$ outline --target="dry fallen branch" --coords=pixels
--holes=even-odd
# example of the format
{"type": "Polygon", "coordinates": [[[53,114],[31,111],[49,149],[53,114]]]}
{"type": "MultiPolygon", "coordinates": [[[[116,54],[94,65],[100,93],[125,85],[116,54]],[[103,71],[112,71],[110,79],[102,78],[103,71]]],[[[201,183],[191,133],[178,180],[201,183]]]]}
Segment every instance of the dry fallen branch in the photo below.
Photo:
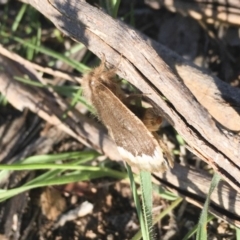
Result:
{"type": "Polygon", "coordinates": [[[141,91],[148,94],[149,100],[153,102],[189,145],[193,152],[209,164],[225,178],[238,192],[240,188],[240,182],[239,178],[240,174],[239,161],[240,152],[239,143],[239,137],[225,132],[200,104],[184,84],[172,71],[159,56],[156,42],[151,46],[145,41],[146,37],[138,33],[133,29],[127,26],[120,21],[116,21],[98,9],[90,5],[84,1],[67,1],[63,0],[55,1],[44,1],[28,0],[30,4],[41,12],[47,17],[60,29],[66,34],[83,43],[92,51],[99,56],[105,55],[108,62],[116,66],[122,54],[122,59],[119,69],[118,74],[127,79],[141,91]],[[163,94],[168,100],[167,102],[162,99],[163,94]]]}
{"type": "MultiPolygon", "coordinates": [[[[5,70],[0,76],[0,91],[4,93],[10,103],[18,109],[29,108],[34,112],[51,124],[56,124],[55,126],[71,135],[71,129],[69,129],[72,124],[77,124],[73,119],[69,118],[64,128],[61,126],[64,126],[57,121],[53,121],[51,120],[60,118],[55,113],[56,106],[50,102],[44,101],[52,93],[44,91],[43,93],[39,88],[34,95],[35,101],[29,101],[26,99],[32,99],[32,95],[33,87],[26,87],[23,83],[17,82],[12,78],[16,75],[28,74],[33,71],[29,65],[25,69],[25,60],[19,56],[16,58],[18,62],[11,61],[6,58],[0,64],[5,70]],[[41,111],[37,110],[39,101],[42,103],[41,111]],[[22,69],[19,73],[15,69],[22,69]],[[12,69],[12,71],[7,70],[12,69]]],[[[188,169],[175,163],[175,165],[173,169],[162,174],[158,173],[157,177],[158,181],[165,185],[173,191],[187,198],[187,200],[198,206],[203,206],[205,197],[208,191],[211,179],[210,175],[204,171],[188,169]]],[[[212,196],[212,204],[210,207],[210,211],[219,217],[228,221],[237,226],[240,226],[239,211],[239,204],[240,194],[225,183],[221,183],[212,196]]],[[[104,129],[97,125],[91,125],[91,129],[85,126],[85,129],[92,133],[84,136],[88,138],[88,141],[90,145],[100,151],[102,150],[107,155],[113,159],[119,159],[115,144],[111,141],[109,141],[104,129]],[[99,133],[104,137],[101,141],[95,141],[99,138],[99,133]]],[[[54,133],[49,139],[45,139],[46,144],[51,146],[57,140],[54,138],[59,138],[59,134],[54,133]]],[[[78,140],[83,141],[79,135],[79,129],[76,129],[72,136],[78,140]]],[[[77,120],[83,123],[87,119],[83,116],[79,115],[77,120]]],[[[62,110],[59,110],[59,116],[62,116],[67,110],[63,108],[62,110]]],[[[35,75],[31,77],[36,80],[40,78],[35,72],[35,75]]],[[[37,149],[31,145],[30,145],[31,150],[37,149]]],[[[38,140],[38,147],[41,145],[38,140]]],[[[27,154],[31,154],[29,150],[27,154]]],[[[24,155],[25,157],[29,155],[24,155]]]]}
{"type": "MultiPolygon", "coordinates": [[[[27,68],[31,68],[35,70],[39,71],[43,73],[47,73],[53,76],[67,80],[75,82],[79,82],[81,78],[73,76],[69,76],[69,74],[56,70],[46,67],[43,67],[39,65],[22,58],[18,55],[12,52],[10,52],[1,45],[0,46],[0,53],[6,57],[17,62],[21,62],[22,65],[27,68]]],[[[46,84],[46,82],[43,83],[46,84]]]]}
{"type": "MultiPolygon", "coordinates": [[[[186,167],[176,164],[175,163],[174,169],[165,173],[166,174],[160,173],[156,176],[155,174],[156,179],[174,192],[185,197],[188,201],[198,206],[203,206],[205,202],[207,192],[208,192],[212,176],[205,171],[194,169],[187,169],[186,167]]],[[[209,208],[210,212],[216,215],[220,218],[228,221],[237,226],[240,226],[240,194],[236,191],[231,188],[227,183],[222,181],[217,187],[214,191],[211,197],[212,202],[209,208]]]]}

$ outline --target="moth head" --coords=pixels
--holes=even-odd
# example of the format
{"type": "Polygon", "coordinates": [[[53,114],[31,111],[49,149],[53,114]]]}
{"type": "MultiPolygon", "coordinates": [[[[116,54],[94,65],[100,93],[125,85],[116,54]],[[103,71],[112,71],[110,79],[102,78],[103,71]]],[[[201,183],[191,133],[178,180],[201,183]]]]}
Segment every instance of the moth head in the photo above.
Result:
{"type": "Polygon", "coordinates": [[[162,123],[162,117],[158,114],[157,113],[154,108],[146,108],[143,115],[142,120],[144,124],[150,132],[154,132],[158,131],[162,123]]]}

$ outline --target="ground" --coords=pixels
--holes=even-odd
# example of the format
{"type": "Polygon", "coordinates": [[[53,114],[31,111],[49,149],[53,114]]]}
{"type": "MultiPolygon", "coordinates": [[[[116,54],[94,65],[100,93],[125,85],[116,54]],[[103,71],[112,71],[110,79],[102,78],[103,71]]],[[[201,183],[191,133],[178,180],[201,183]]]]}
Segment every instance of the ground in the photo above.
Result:
{"type": "MultiPolygon", "coordinates": [[[[120,180],[109,177],[102,177],[61,185],[54,185],[43,187],[38,187],[21,193],[0,203],[0,240],[11,239],[131,239],[139,229],[139,224],[130,186],[128,179],[120,180]]],[[[192,62],[213,72],[221,79],[234,86],[239,87],[239,59],[240,42],[238,34],[239,28],[236,26],[202,24],[192,18],[177,13],[173,13],[164,8],[152,9],[142,1],[135,1],[132,6],[128,1],[122,1],[120,7],[118,16],[123,18],[125,22],[130,23],[133,16],[134,27],[192,62]]],[[[50,125],[26,109],[22,112],[17,110],[7,102],[2,101],[0,108],[0,150],[0,163],[12,163],[21,158],[21,153],[25,157],[36,155],[61,153],[75,151],[85,151],[86,147],[71,137],[50,125]],[[28,154],[24,155],[25,150],[28,154]]],[[[4,5],[1,5],[0,14],[1,30],[24,39],[34,40],[41,25],[41,41],[43,45],[57,52],[64,53],[75,44],[71,39],[57,35],[53,25],[45,18],[29,7],[20,23],[17,31],[13,32],[13,24],[23,5],[19,2],[10,1],[4,5]]],[[[155,225],[153,230],[157,239],[181,239],[197,224],[201,210],[197,207],[184,200],[176,208],[155,225]]],[[[73,70],[60,61],[54,62],[52,58],[36,51],[31,53],[10,38],[4,37],[0,42],[7,48],[43,66],[53,66],[71,74],[73,70]]],[[[36,171],[17,171],[9,173],[5,179],[1,175],[0,183],[1,189],[9,189],[19,187],[43,173],[43,169],[36,171]]],[[[160,133],[170,144],[174,151],[180,152],[174,161],[180,161],[180,157],[187,158],[186,164],[199,165],[195,158],[185,149],[180,149],[173,128],[166,123],[160,133]]],[[[235,239],[231,226],[221,220],[215,219],[210,222],[208,230],[209,239],[235,239]]],[[[155,192],[154,197],[154,216],[158,214],[171,205],[172,200],[168,200],[155,192]]],[[[90,164],[100,163],[109,166],[113,169],[125,171],[122,164],[114,163],[101,157],[93,160],[90,164]]],[[[84,58],[84,62],[90,65],[94,62],[93,54],[87,53],[84,58]]],[[[81,51],[70,56],[81,62],[83,52],[81,51]]],[[[95,0],[94,5],[99,6],[99,2],[95,0]]]]}

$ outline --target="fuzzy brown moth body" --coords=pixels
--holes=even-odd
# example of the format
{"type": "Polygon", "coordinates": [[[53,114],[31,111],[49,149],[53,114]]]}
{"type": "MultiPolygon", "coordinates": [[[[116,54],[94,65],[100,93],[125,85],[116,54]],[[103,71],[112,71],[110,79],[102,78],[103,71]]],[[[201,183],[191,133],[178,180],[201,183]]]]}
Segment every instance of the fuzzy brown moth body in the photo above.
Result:
{"type": "Polygon", "coordinates": [[[138,167],[141,170],[153,172],[164,171],[171,166],[171,160],[169,164],[165,159],[159,143],[150,131],[158,129],[161,123],[161,119],[157,118],[155,122],[152,120],[154,113],[150,108],[144,111],[143,122],[129,109],[125,103],[125,96],[120,87],[116,82],[116,78],[115,69],[106,70],[105,65],[105,61],[102,61],[101,65],[84,75],[82,82],[83,93],[87,100],[92,104],[96,111],[98,117],[107,128],[111,136],[115,142],[118,150],[121,156],[129,165],[138,167]]]}

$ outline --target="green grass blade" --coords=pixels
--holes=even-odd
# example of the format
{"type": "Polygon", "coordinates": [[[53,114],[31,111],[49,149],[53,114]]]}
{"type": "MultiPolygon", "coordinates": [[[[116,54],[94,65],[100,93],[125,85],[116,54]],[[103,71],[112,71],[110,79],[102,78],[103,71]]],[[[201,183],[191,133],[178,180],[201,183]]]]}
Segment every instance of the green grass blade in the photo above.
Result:
{"type": "Polygon", "coordinates": [[[8,34],[4,32],[0,32],[3,37],[7,37],[12,39],[17,42],[23,45],[24,46],[31,48],[42,53],[64,62],[78,71],[83,73],[89,70],[89,67],[85,66],[85,65],[78,62],[63,55],[48,48],[41,46],[37,46],[27,41],[14,36],[8,34]]]}
{"type": "Polygon", "coordinates": [[[0,93],[0,103],[2,106],[6,106],[7,104],[7,100],[5,96],[0,93]]]}
{"type": "Polygon", "coordinates": [[[149,172],[141,171],[140,173],[141,185],[142,201],[142,205],[144,221],[145,229],[144,227],[145,232],[143,232],[143,239],[146,240],[151,240],[153,239],[153,235],[152,216],[152,190],[151,173],[149,172]]]}
{"type": "Polygon", "coordinates": [[[161,220],[161,219],[167,215],[182,202],[183,199],[181,198],[176,199],[168,208],[167,208],[158,215],[154,220],[154,224],[155,224],[161,220]]]}
{"type": "Polygon", "coordinates": [[[83,152],[71,152],[55,154],[42,155],[32,156],[27,158],[23,160],[20,161],[25,164],[42,163],[51,163],[56,161],[60,161],[74,159],[81,159],[81,164],[86,162],[99,156],[99,153],[98,153],[94,151],[87,151],[83,152]]]}
{"type": "Polygon", "coordinates": [[[208,194],[203,208],[201,214],[198,225],[197,234],[196,239],[198,240],[202,240],[207,239],[207,226],[208,212],[208,208],[210,203],[211,195],[214,190],[218,184],[221,179],[220,175],[216,173],[215,173],[212,179],[208,194]]]}
{"type": "MultiPolygon", "coordinates": [[[[12,165],[4,164],[0,164],[0,170],[13,170],[17,171],[28,170],[49,170],[53,169],[72,170],[85,170],[98,171],[99,169],[99,167],[86,166],[75,166],[71,164],[47,164],[44,163],[40,164],[10,164],[12,165]]],[[[101,169],[104,170],[104,168],[101,169]]]]}
{"type": "MultiPolygon", "coordinates": [[[[197,229],[198,231],[199,224],[196,224],[185,236],[183,239],[184,240],[186,240],[193,236],[195,233],[196,235],[197,229]]],[[[207,219],[207,223],[208,223],[215,218],[214,216],[210,214],[211,215],[208,215],[207,219]]]]}
{"type": "MultiPolygon", "coordinates": [[[[92,179],[106,176],[121,179],[128,177],[126,173],[121,172],[106,168],[99,167],[85,166],[78,166],[74,165],[64,164],[64,168],[59,165],[55,165],[54,170],[51,170],[45,173],[32,180],[20,187],[14,189],[6,190],[0,189],[0,202],[5,200],[18,194],[31,189],[41,187],[52,185],[57,185],[80,181],[88,181],[92,179]],[[61,175],[63,169],[73,169],[73,172],[69,172],[65,175],[61,175]],[[78,172],[75,170],[79,170],[78,172]]],[[[53,164],[42,164],[42,167],[40,169],[50,166],[50,169],[52,169],[53,164]]],[[[15,164],[12,169],[18,169],[15,164]]],[[[27,166],[33,168],[29,163],[27,166]]],[[[78,162],[76,160],[75,164],[78,162]]]]}
{"type": "Polygon", "coordinates": [[[86,48],[82,43],[78,43],[74,45],[70,48],[70,49],[65,52],[64,55],[67,57],[71,57],[71,55],[76,53],[84,49],[85,48],[86,48]]]}
{"type": "MultiPolygon", "coordinates": [[[[54,177],[64,172],[64,170],[60,170],[59,169],[55,170],[51,170],[46,172],[27,183],[25,185],[37,184],[35,183],[40,182],[43,180],[54,177]]],[[[90,156],[86,156],[85,158],[79,159],[74,160],[71,164],[75,166],[81,164],[83,164],[88,161],[93,159],[90,154],[90,156]]],[[[78,171],[79,174],[82,172],[78,171]]]]}
{"type": "MultiPolygon", "coordinates": [[[[167,208],[162,212],[155,218],[154,219],[153,225],[154,224],[158,223],[162,218],[163,218],[167,215],[182,202],[182,198],[179,198],[177,199],[167,208]]],[[[142,238],[142,234],[140,229],[131,240],[140,240],[142,238]]]]}
{"type": "MultiPolygon", "coordinates": [[[[83,152],[73,152],[56,154],[42,155],[32,156],[30,157],[19,161],[18,163],[30,164],[39,163],[37,164],[46,163],[54,163],[55,161],[72,160],[77,159],[77,164],[82,164],[95,158],[100,155],[96,152],[94,151],[87,151],[83,152]]],[[[0,182],[5,180],[8,177],[9,173],[12,170],[7,169],[9,170],[4,170],[0,171],[0,182]]]]}
{"type": "Polygon", "coordinates": [[[117,14],[118,14],[119,7],[121,0],[106,0],[106,4],[108,12],[113,18],[117,18],[117,14]]]}
{"type": "Polygon", "coordinates": [[[236,240],[240,240],[240,228],[236,228],[238,227],[234,228],[236,229],[236,240]]]}
{"type": "Polygon", "coordinates": [[[128,164],[126,164],[126,168],[128,173],[129,181],[130,179],[130,185],[132,190],[134,201],[136,208],[136,209],[138,216],[139,221],[141,230],[145,228],[144,223],[143,213],[142,210],[138,194],[136,184],[134,180],[134,178],[131,168],[128,164]]]}
{"type": "Polygon", "coordinates": [[[130,14],[129,12],[130,16],[130,20],[129,24],[134,27],[135,27],[135,21],[134,8],[134,4],[132,1],[131,5],[130,14]]]}
{"type": "MultiPolygon", "coordinates": [[[[39,82],[34,81],[29,79],[16,76],[13,78],[25,84],[26,84],[37,87],[44,88],[51,88],[55,91],[63,96],[73,98],[70,104],[72,109],[75,105],[78,103],[76,102],[80,102],[87,107],[88,110],[93,113],[94,111],[93,107],[87,103],[87,102],[83,96],[82,95],[82,88],[78,86],[57,86],[51,85],[49,84],[45,85],[39,82]]],[[[70,108],[66,111],[71,110],[70,108]]]]}
{"type": "Polygon", "coordinates": [[[175,194],[176,193],[171,192],[156,184],[151,185],[153,186],[153,191],[157,193],[162,197],[160,198],[163,198],[170,201],[174,201],[178,199],[180,197],[175,194]]]}
{"type": "Polygon", "coordinates": [[[21,8],[16,17],[15,20],[12,25],[12,32],[15,32],[17,30],[20,23],[26,11],[28,6],[27,4],[23,4],[21,7],[21,8]]]}
{"type": "Polygon", "coordinates": [[[97,172],[96,171],[92,172],[91,171],[82,173],[83,174],[76,174],[65,176],[56,176],[52,178],[48,178],[44,180],[30,184],[28,184],[18,188],[12,189],[6,191],[2,190],[0,192],[0,202],[4,201],[9,198],[14,196],[25,191],[27,191],[36,188],[54,185],[60,185],[81,181],[85,181],[96,178],[100,178],[101,177],[106,176],[106,172],[102,172],[101,170],[97,172]]]}

